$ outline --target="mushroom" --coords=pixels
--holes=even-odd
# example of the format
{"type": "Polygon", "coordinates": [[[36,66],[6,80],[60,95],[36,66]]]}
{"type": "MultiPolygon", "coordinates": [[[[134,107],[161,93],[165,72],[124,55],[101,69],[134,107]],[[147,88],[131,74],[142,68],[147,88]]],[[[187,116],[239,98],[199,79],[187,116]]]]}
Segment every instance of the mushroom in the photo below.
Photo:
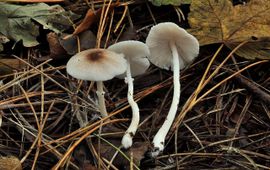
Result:
{"type": "Polygon", "coordinates": [[[132,40],[127,40],[129,41],[124,41],[111,45],[108,49],[118,53],[123,53],[127,61],[127,66],[126,75],[120,75],[116,77],[121,78],[125,78],[125,81],[128,85],[128,89],[127,98],[132,110],[132,118],[130,126],[129,126],[124,135],[121,142],[124,148],[128,148],[131,147],[133,142],[132,139],[136,132],[139,124],[140,115],[139,114],[139,108],[136,102],[134,101],[133,96],[133,79],[132,77],[143,74],[147,69],[150,65],[150,63],[146,57],[150,55],[149,49],[148,49],[147,45],[141,42],[132,40]]]}
{"type": "Polygon", "coordinates": [[[170,22],[165,22],[152,27],[146,40],[146,44],[149,48],[151,55],[148,57],[151,63],[162,69],[167,69],[167,71],[170,67],[173,72],[173,81],[174,87],[172,103],[165,121],[155,136],[153,140],[154,150],[152,153],[153,157],[157,156],[164,148],[165,139],[168,132],[172,124],[176,114],[179,102],[180,96],[180,82],[179,78],[180,70],[186,66],[193,61],[199,52],[199,43],[197,39],[186,31],[175,24],[170,22]]]}
{"type": "Polygon", "coordinates": [[[105,100],[104,96],[105,94],[103,90],[103,81],[109,80],[125,72],[127,67],[126,61],[123,54],[119,54],[105,49],[89,49],[78,53],[72,57],[71,57],[66,66],[67,73],[78,79],[85,80],[96,81],[97,85],[97,91],[96,91],[98,99],[99,107],[102,118],[108,116],[105,104],[105,100]]]}

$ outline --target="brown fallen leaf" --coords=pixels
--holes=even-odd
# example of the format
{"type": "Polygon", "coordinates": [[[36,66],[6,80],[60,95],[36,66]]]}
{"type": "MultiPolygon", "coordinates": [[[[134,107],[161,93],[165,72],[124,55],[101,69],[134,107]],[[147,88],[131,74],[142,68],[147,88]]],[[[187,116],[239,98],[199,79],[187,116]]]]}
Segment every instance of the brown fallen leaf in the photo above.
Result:
{"type": "MultiPolygon", "coordinates": [[[[84,18],[81,23],[77,26],[73,33],[73,35],[77,35],[82,32],[85,31],[90,28],[93,23],[96,22],[97,22],[101,15],[102,9],[101,7],[100,9],[99,9],[95,11],[94,11],[91,9],[88,10],[84,18]]],[[[119,2],[115,3],[112,3],[109,8],[109,12],[115,7],[119,5],[119,2]]]]}
{"type": "Polygon", "coordinates": [[[78,163],[77,164],[80,169],[87,170],[95,170],[99,169],[93,166],[95,165],[92,165],[90,159],[89,161],[87,156],[89,153],[87,152],[89,152],[86,146],[82,144],[77,147],[77,148],[74,152],[74,157],[78,163]]]}
{"type": "MultiPolygon", "coordinates": [[[[148,142],[137,141],[136,136],[135,137],[134,142],[131,148],[127,149],[122,149],[123,153],[130,158],[132,153],[133,157],[133,164],[137,165],[138,167],[140,164],[140,162],[143,158],[149,147],[149,146],[148,142]]],[[[118,132],[124,131],[112,125],[107,125],[102,127],[102,133],[114,133],[116,134],[106,137],[107,141],[116,147],[118,147],[121,145],[121,141],[123,134],[119,134],[118,132]]],[[[98,142],[94,140],[93,144],[97,152],[99,148],[100,148],[100,156],[104,158],[110,162],[117,150],[109,144],[104,141],[101,138],[100,143],[100,147],[99,146],[98,148],[98,142]]],[[[119,169],[131,169],[130,166],[130,162],[120,153],[119,152],[113,161],[112,164],[119,169]]]]}
{"type": "Polygon", "coordinates": [[[18,158],[13,156],[8,156],[10,157],[0,157],[0,169],[3,170],[22,170],[22,166],[19,159],[18,158]]]}
{"type": "Polygon", "coordinates": [[[56,33],[52,32],[51,31],[48,35],[47,33],[47,40],[49,44],[50,52],[50,58],[55,59],[61,59],[66,57],[66,52],[65,50],[61,45],[58,39],[58,35],[56,33]]]}
{"type": "Polygon", "coordinates": [[[98,17],[100,17],[101,12],[101,8],[96,11],[94,11],[91,9],[88,10],[84,18],[81,23],[77,26],[73,33],[73,35],[76,35],[86,30],[96,21],[98,17]]]}
{"type": "MultiPolygon", "coordinates": [[[[130,148],[126,150],[122,150],[124,154],[130,158],[132,153],[133,155],[133,164],[137,165],[138,166],[140,165],[140,161],[144,158],[144,156],[147,151],[149,147],[148,143],[146,142],[134,142],[134,143],[131,148],[130,148]]],[[[100,153],[101,157],[102,157],[110,161],[116,152],[116,150],[110,145],[109,144],[102,141],[101,140],[100,153]]],[[[112,164],[119,169],[131,169],[130,166],[130,162],[120,153],[118,153],[114,160],[112,164]]],[[[115,139],[107,139],[109,142],[118,147],[119,146],[121,145],[121,138],[115,139]]],[[[97,144],[93,145],[98,149],[98,145],[97,144]]]]}
{"type": "MultiPolygon", "coordinates": [[[[261,38],[257,40],[255,40],[251,42],[249,42],[236,51],[236,54],[240,56],[244,57],[248,59],[253,59],[257,58],[262,59],[269,59],[270,53],[270,37],[268,38],[261,38]]],[[[226,45],[231,49],[234,49],[239,43],[231,43],[229,44],[226,45]]]]}
{"type": "Polygon", "coordinates": [[[26,67],[26,64],[25,64],[21,61],[17,59],[5,58],[0,58],[0,75],[4,75],[6,74],[13,73],[14,70],[18,70],[17,71],[21,70],[26,67]]]}
{"type": "Polygon", "coordinates": [[[270,0],[251,0],[244,4],[246,5],[238,5],[234,6],[230,0],[197,0],[192,2],[190,8],[190,12],[188,17],[191,28],[189,32],[199,39],[200,45],[204,45],[216,43],[222,43],[226,44],[229,48],[233,48],[241,42],[246,41],[251,42],[241,47],[241,50],[236,52],[239,55],[248,59],[260,58],[263,59],[269,59],[270,39],[270,0]],[[265,49],[269,49],[266,53],[261,51],[265,49]],[[250,50],[247,54],[246,49],[250,50]]]}
{"type": "Polygon", "coordinates": [[[135,40],[138,40],[138,36],[135,28],[133,27],[128,27],[123,33],[120,37],[118,41],[135,40]]]}
{"type": "Polygon", "coordinates": [[[67,36],[63,35],[65,36],[58,38],[59,41],[62,47],[66,50],[68,54],[73,55],[79,52],[87,49],[94,48],[96,43],[96,36],[89,30],[85,30],[87,31],[82,32],[77,35],[72,35],[68,37],[70,38],[62,38],[67,36]],[[78,39],[80,43],[80,48],[78,48],[78,39]]]}

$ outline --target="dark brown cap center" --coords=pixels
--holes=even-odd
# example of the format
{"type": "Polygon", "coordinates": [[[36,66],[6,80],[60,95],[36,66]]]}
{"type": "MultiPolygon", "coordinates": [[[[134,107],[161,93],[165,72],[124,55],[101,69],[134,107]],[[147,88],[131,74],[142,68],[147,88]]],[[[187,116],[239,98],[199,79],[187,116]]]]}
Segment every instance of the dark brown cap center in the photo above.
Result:
{"type": "Polygon", "coordinates": [[[96,62],[102,59],[103,57],[104,59],[104,55],[102,51],[97,50],[95,51],[94,51],[90,53],[87,55],[87,59],[93,62],[96,62]]]}

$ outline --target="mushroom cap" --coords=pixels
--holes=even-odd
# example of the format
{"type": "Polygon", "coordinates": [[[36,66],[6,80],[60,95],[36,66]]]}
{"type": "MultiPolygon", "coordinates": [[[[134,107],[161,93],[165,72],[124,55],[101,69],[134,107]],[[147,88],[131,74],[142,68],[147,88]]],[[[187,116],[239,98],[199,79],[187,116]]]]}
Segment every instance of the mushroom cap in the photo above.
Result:
{"type": "Polygon", "coordinates": [[[150,31],[146,40],[146,44],[149,48],[150,52],[149,60],[155,65],[163,69],[168,69],[173,67],[172,58],[173,58],[170,43],[175,43],[179,56],[179,60],[180,70],[192,62],[199,53],[199,43],[197,39],[192,35],[182,28],[175,24],[170,22],[165,22],[156,25],[152,27],[150,31]]]}
{"type": "Polygon", "coordinates": [[[69,74],[74,77],[78,79],[84,80],[99,81],[104,81],[109,80],[111,79],[117,75],[124,73],[126,70],[127,64],[123,54],[119,54],[105,49],[90,49],[78,53],[72,57],[70,59],[67,64],[66,69],[68,73],[69,74]]]}
{"type": "MultiPolygon", "coordinates": [[[[146,44],[139,41],[131,40],[127,40],[129,41],[125,41],[119,42],[108,47],[108,49],[115,52],[124,54],[125,57],[130,64],[131,73],[132,77],[143,74],[147,70],[150,65],[150,63],[147,58],[150,54],[150,52],[147,45],[146,44]]],[[[119,78],[123,79],[125,76],[125,74],[122,74],[117,76],[117,78],[119,78]]]]}

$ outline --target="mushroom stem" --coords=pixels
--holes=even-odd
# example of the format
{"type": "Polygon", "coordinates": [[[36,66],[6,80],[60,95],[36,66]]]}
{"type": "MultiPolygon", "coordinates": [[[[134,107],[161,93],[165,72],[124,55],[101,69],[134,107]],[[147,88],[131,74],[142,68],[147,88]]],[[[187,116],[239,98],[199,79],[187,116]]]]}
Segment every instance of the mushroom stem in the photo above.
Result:
{"type": "Polygon", "coordinates": [[[153,157],[157,156],[164,148],[165,139],[168,132],[174,120],[177,110],[179,102],[180,96],[180,83],[179,76],[180,72],[179,63],[179,59],[177,49],[175,43],[171,42],[170,43],[170,47],[172,52],[173,58],[172,62],[173,68],[173,79],[174,87],[172,103],[168,114],[163,124],[155,136],[153,140],[153,145],[154,143],[155,150],[152,154],[153,157]]]}
{"type": "Polygon", "coordinates": [[[95,82],[97,83],[97,89],[96,93],[98,98],[98,102],[100,111],[102,117],[104,117],[108,116],[107,109],[106,111],[105,98],[104,99],[105,92],[103,90],[103,83],[104,82],[100,81],[95,82]]]}
{"type": "Polygon", "coordinates": [[[131,147],[132,143],[132,139],[136,132],[138,127],[139,121],[139,108],[136,102],[134,101],[133,96],[133,79],[131,76],[130,66],[130,62],[128,61],[127,63],[126,78],[125,80],[128,85],[128,93],[127,95],[128,101],[131,107],[132,111],[132,118],[131,123],[129,127],[126,131],[123,137],[121,142],[124,148],[128,148],[131,147]]]}

